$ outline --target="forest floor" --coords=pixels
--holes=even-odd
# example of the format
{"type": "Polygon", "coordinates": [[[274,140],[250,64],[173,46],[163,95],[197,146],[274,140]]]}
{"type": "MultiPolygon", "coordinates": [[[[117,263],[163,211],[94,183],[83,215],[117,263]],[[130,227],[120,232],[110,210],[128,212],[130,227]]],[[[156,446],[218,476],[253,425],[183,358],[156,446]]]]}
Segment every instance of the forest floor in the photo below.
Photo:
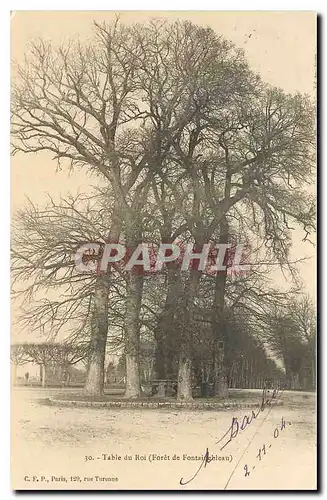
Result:
{"type": "MultiPolygon", "coordinates": [[[[177,411],[166,409],[153,409],[149,411],[136,408],[132,410],[123,409],[58,407],[40,404],[41,398],[76,393],[68,389],[14,388],[12,395],[12,484],[15,489],[79,489],[224,489],[229,479],[227,489],[314,489],[316,482],[316,418],[315,397],[313,393],[283,392],[284,405],[265,410],[243,430],[239,432],[225,448],[220,449],[230,435],[229,431],[233,417],[237,417],[241,423],[247,415],[251,415],[252,410],[240,409],[228,409],[220,411],[177,411]],[[201,464],[188,458],[194,456],[203,456],[207,451],[216,458],[200,471],[192,481],[184,486],[180,485],[180,478],[192,478],[201,464]],[[108,476],[118,478],[118,482],[110,482],[108,476]],[[107,477],[108,481],[104,483],[96,478],[107,477]],[[216,443],[226,433],[225,440],[216,443]],[[157,458],[151,459],[151,454],[157,454],[157,458]],[[55,480],[61,476],[66,480],[55,480]]],[[[259,400],[261,391],[247,391],[259,400]]]]}

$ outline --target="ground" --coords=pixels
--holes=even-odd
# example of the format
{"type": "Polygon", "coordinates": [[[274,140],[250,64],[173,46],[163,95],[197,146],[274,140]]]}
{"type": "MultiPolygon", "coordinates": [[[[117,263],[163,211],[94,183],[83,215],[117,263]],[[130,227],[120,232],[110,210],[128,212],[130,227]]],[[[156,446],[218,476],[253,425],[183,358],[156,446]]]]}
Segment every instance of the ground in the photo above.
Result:
{"type": "MultiPolygon", "coordinates": [[[[119,409],[48,406],[39,401],[58,394],[58,389],[13,388],[12,399],[12,486],[17,489],[225,489],[316,489],[316,450],[315,395],[311,393],[296,393],[286,392],[282,394],[283,406],[265,409],[241,431],[241,423],[246,421],[246,415],[251,416],[252,409],[239,409],[216,411],[151,409],[119,409]],[[219,450],[231,435],[230,428],[233,416],[239,418],[239,431],[232,440],[224,449],[219,450]],[[208,459],[213,458],[205,467],[201,457],[207,452],[208,459]],[[216,443],[226,432],[226,438],[220,444],[216,443]]],[[[260,401],[260,391],[252,391],[251,397],[260,401]]],[[[67,395],[70,389],[59,391],[67,395]]]]}

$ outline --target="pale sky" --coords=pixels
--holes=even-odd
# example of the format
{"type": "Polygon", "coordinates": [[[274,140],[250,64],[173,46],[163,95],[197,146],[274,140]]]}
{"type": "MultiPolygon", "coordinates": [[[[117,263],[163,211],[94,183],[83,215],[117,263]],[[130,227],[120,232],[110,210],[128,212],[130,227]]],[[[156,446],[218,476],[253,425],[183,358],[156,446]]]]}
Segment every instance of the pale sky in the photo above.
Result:
{"type": "MultiPolygon", "coordinates": [[[[122,21],[127,23],[146,21],[148,17],[163,17],[170,20],[187,19],[198,24],[209,25],[218,33],[231,40],[239,47],[243,48],[252,69],[260,74],[263,80],[272,85],[277,86],[290,93],[298,92],[310,94],[314,99],[314,89],[316,42],[316,14],[308,12],[259,12],[179,11],[172,12],[158,11],[125,11],[120,14],[122,21]]],[[[58,43],[68,38],[79,36],[82,41],[92,35],[92,21],[111,21],[118,12],[102,11],[19,11],[12,14],[11,46],[12,58],[22,62],[27,43],[40,36],[58,43]]],[[[86,190],[91,182],[81,171],[69,175],[67,169],[56,173],[56,163],[51,160],[51,155],[45,153],[34,155],[19,155],[11,160],[11,200],[12,210],[23,205],[26,195],[36,203],[42,205],[46,200],[47,191],[55,198],[61,194],[86,190]]],[[[310,244],[302,242],[302,234],[295,232],[294,239],[293,258],[298,258],[304,255],[312,256],[311,261],[301,265],[301,276],[309,293],[315,297],[315,250],[310,244]]],[[[13,306],[13,320],[17,307],[13,306]]]]}

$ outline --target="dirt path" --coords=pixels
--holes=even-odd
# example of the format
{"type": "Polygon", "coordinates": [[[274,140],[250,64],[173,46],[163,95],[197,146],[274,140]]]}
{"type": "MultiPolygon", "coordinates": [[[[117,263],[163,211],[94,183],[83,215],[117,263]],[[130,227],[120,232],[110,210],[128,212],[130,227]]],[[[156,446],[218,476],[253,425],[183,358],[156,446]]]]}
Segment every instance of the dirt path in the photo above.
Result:
{"type": "Polygon", "coordinates": [[[252,410],[214,411],[119,410],[84,408],[59,408],[42,405],[37,400],[45,394],[40,390],[14,389],[12,399],[13,414],[12,433],[12,483],[14,488],[71,489],[80,488],[93,489],[223,489],[230,478],[227,489],[315,489],[316,448],[314,400],[312,396],[292,399],[291,395],[283,394],[284,406],[265,410],[241,432],[240,427],[245,415],[251,415],[252,410]],[[216,441],[228,431],[233,417],[239,417],[239,434],[220,452],[220,448],[230,435],[230,431],[219,446],[216,441]],[[182,477],[186,483],[195,473],[203,461],[189,458],[204,455],[208,447],[209,457],[215,458],[198,472],[195,478],[185,486],[179,485],[182,477]]]}

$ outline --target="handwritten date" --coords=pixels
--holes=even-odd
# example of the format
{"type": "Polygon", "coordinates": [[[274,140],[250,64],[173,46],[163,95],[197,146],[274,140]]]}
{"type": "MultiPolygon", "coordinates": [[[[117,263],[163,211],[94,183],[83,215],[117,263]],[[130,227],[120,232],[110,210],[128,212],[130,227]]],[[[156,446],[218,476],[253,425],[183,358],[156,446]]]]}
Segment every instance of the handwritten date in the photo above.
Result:
{"type": "MultiPolygon", "coordinates": [[[[278,426],[276,426],[273,432],[273,437],[274,439],[278,439],[284,429],[285,429],[286,425],[291,425],[291,422],[286,422],[283,416],[278,426]]],[[[260,462],[267,454],[269,450],[272,446],[272,443],[264,443],[259,449],[257,454],[255,458],[260,462]]],[[[250,476],[251,468],[248,464],[244,464],[244,476],[246,477],[250,476]]],[[[256,466],[254,464],[252,467],[252,471],[254,470],[256,466]]]]}

